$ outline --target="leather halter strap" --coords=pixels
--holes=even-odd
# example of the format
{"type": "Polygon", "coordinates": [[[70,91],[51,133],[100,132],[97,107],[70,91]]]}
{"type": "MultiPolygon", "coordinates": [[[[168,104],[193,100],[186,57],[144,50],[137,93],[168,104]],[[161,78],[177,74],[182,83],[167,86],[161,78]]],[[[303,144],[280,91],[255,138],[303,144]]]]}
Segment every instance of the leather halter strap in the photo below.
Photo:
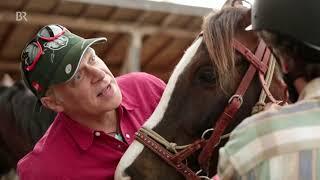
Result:
{"type": "MultiPolygon", "coordinates": [[[[261,40],[260,41],[258,47],[258,48],[255,55],[246,47],[241,43],[235,39],[233,41],[233,47],[245,57],[250,63],[252,65],[258,70],[264,74],[265,74],[268,68],[268,64],[267,66],[266,62],[260,61],[262,60],[257,58],[263,58],[258,56],[262,54],[256,54],[261,52],[258,51],[260,50],[265,51],[261,53],[264,53],[267,48],[265,43],[261,40]]],[[[267,61],[269,60],[268,58],[267,61]]],[[[270,54],[270,51],[269,52],[270,54]]]]}
{"type": "Polygon", "coordinates": [[[188,180],[200,180],[200,176],[199,178],[196,173],[195,173],[183,162],[181,162],[196,151],[200,149],[204,146],[205,142],[204,140],[197,140],[186,148],[176,154],[174,154],[170,152],[161,144],[160,144],[150,137],[148,131],[153,131],[142,127],[136,134],[136,140],[137,140],[146,146],[152,151],[156,154],[168,164],[173,167],[179,172],[188,180]]]}
{"type": "Polygon", "coordinates": [[[235,94],[230,98],[229,103],[214,125],[215,130],[204,147],[200,154],[198,158],[199,163],[204,170],[208,170],[209,165],[209,161],[215,148],[220,142],[220,138],[228,125],[234,120],[235,115],[241,107],[243,101],[243,97],[255,75],[257,70],[263,74],[265,74],[267,67],[268,62],[270,58],[271,54],[270,50],[267,48],[265,43],[261,39],[257,49],[254,56],[249,49],[248,49],[238,41],[234,39],[233,43],[233,47],[240,53],[250,62],[250,66],[237,89],[235,94]]]}
{"type": "MultiPolygon", "coordinates": [[[[264,77],[263,77],[266,72],[268,68],[268,62],[270,58],[271,54],[270,50],[267,48],[265,43],[261,40],[259,44],[255,54],[254,54],[242,44],[238,41],[234,39],[233,44],[234,49],[243,55],[250,63],[250,65],[247,71],[235,93],[229,100],[229,104],[224,111],[220,116],[214,127],[215,131],[208,140],[200,139],[195,141],[184,149],[178,152],[177,151],[173,152],[168,151],[162,144],[154,139],[154,133],[156,135],[162,137],[152,130],[142,127],[136,134],[136,139],[147,147],[179,172],[188,180],[200,180],[201,178],[186,165],[183,161],[187,159],[191,155],[195,152],[203,148],[198,159],[199,163],[205,170],[207,169],[209,160],[216,145],[220,142],[220,138],[222,135],[225,129],[234,119],[235,114],[240,108],[242,104],[244,95],[256,73],[258,72],[263,88],[270,100],[274,99],[265,84],[264,77]]],[[[202,36],[201,32],[198,36],[202,36]]]]}

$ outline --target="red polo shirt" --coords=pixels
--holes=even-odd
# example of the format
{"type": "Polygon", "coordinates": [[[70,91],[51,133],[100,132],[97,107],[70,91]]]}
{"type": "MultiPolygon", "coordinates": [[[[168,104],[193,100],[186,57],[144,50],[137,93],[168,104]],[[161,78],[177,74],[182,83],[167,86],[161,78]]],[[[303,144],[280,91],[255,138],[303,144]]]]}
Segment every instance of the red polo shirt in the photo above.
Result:
{"type": "Polygon", "coordinates": [[[36,145],[33,150],[18,162],[18,174],[21,180],[43,180],[72,179],[95,180],[112,180],[113,178],[115,169],[121,157],[127,148],[129,143],[130,145],[134,139],[134,134],[152,113],[159,101],[165,87],[164,82],[153,76],[145,73],[132,73],[116,78],[123,97],[121,104],[117,111],[120,122],[121,131],[124,139],[127,143],[120,141],[104,133],[85,127],[73,120],[63,113],[59,113],[50,127],[45,134],[36,145]]]}

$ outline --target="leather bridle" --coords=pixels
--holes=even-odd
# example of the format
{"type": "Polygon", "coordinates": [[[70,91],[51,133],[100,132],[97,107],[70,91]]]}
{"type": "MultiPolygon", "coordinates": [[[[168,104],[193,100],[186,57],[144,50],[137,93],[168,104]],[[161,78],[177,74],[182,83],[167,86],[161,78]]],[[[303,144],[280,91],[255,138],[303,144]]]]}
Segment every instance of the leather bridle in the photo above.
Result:
{"type": "MultiPolygon", "coordinates": [[[[268,69],[271,53],[264,42],[260,40],[257,50],[254,54],[240,42],[233,38],[233,47],[237,52],[241,53],[250,64],[250,65],[235,93],[229,100],[227,105],[215,124],[213,124],[214,130],[212,134],[208,140],[202,138],[195,141],[191,144],[184,146],[178,146],[174,143],[171,143],[167,141],[154,131],[150,129],[143,127],[136,133],[136,140],[143,144],[183,175],[187,180],[211,179],[205,176],[203,177],[199,176],[188,167],[184,162],[188,157],[198,150],[202,149],[202,150],[198,158],[198,162],[203,169],[208,170],[209,161],[215,148],[219,143],[227,126],[234,121],[234,117],[240,108],[243,102],[243,97],[257,72],[262,86],[262,91],[264,91],[269,100],[275,103],[277,102],[273,97],[269,90],[269,88],[264,78],[268,69]]],[[[202,33],[198,36],[201,37],[202,33]]]]}

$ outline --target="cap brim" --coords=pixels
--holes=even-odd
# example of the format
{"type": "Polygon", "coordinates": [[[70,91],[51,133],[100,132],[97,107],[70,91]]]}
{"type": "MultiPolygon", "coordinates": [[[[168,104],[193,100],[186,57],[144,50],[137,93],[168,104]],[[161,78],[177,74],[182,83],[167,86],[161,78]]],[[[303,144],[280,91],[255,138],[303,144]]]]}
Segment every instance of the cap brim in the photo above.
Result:
{"type": "Polygon", "coordinates": [[[83,56],[86,51],[89,47],[95,43],[102,42],[107,42],[107,40],[104,36],[100,38],[85,39],[83,40],[78,42],[67,52],[57,70],[54,77],[54,82],[49,83],[51,84],[55,84],[70,81],[68,80],[72,79],[75,73],[78,69],[80,65],[83,56]]]}

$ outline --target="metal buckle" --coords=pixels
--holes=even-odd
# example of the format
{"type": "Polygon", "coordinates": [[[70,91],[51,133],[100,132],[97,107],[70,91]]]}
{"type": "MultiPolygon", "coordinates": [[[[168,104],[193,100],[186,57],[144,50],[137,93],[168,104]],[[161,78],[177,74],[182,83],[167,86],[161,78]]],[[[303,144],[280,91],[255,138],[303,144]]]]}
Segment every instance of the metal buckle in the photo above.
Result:
{"type": "Polygon", "coordinates": [[[228,101],[229,105],[231,103],[234,98],[236,98],[240,101],[240,105],[242,105],[243,101],[243,97],[240,95],[234,94],[236,95],[231,96],[229,100],[228,101]]]}
{"type": "Polygon", "coordinates": [[[214,128],[210,128],[210,129],[205,130],[202,135],[201,138],[204,139],[205,139],[204,136],[209,132],[214,131],[214,128]]]}
{"type": "Polygon", "coordinates": [[[209,176],[208,173],[204,173],[207,175],[203,176],[205,175],[201,176],[198,175],[204,171],[201,169],[200,170],[196,172],[196,174],[200,179],[211,180],[213,180],[207,176],[209,176]]]}

